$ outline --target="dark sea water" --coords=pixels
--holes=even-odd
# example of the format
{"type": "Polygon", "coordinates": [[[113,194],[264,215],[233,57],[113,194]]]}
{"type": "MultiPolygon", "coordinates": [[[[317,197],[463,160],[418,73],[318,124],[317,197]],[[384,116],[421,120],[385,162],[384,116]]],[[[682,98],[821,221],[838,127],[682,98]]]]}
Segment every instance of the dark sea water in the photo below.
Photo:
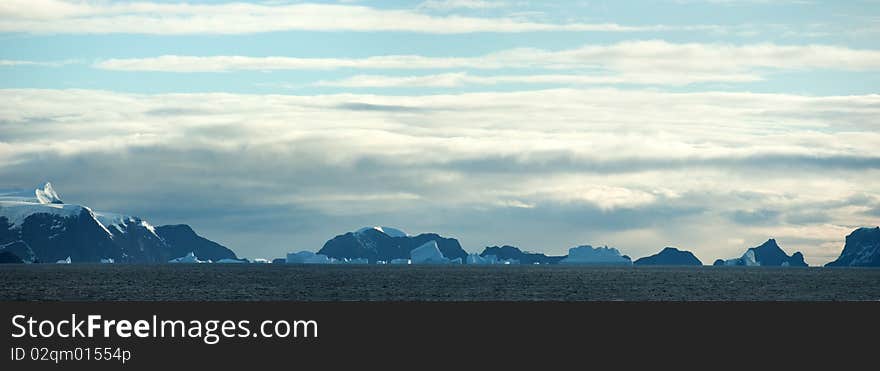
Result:
{"type": "Polygon", "coordinates": [[[236,301],[285,300],[308,301],[470,301],[474,300],[511,301],[713,300],[880,300],[880,269],[834,268],[656,267],[498,266],[359,266],[351,265],[313,266],[257,264],[141,265],[63,265],[46,264],[42,265],[0,265],[0,300],[62,300],[66,301],[161,300],[213,300],[236,301]]]}

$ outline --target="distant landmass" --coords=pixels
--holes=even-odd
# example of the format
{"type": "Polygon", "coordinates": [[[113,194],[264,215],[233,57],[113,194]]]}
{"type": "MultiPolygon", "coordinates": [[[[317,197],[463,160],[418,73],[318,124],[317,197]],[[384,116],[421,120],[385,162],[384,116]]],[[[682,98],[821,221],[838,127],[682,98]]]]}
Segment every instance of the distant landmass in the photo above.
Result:
{"type": "Polygon", "coordinates": [[[4,251],[0,250],[0,264],[17,264],[24,263],[24,261],[15,254],[11,252],[7,251],[4,251]]]}
{"type": "Polygon", "coordinates": [[[497,246],[486,247],[483,252],[478,255],[484,258],[493,256],[502,261],[515,261],[521,264],[556,264],[566,257],[564,256],[548,256],[542,253],[524,252],[518,248],[513,246],[506,245],[501,247],[497,246]]]}
{"type": "MultiPolygon", "coordinates": [[[[0,192],[0,263],[197,263],[201,262],[244,263],[247,259],[240,259],[229,248],[201,236],[186,224],[155,226],[137,216],[93,210],[87,206],[65,203],[51,184],[47,183],[33,192],[0,192]]],[[[542,253],[524,251],[514,246],[488,246],[480,253],[467,254],[457,239],[433,233],[410,235],[401,229],[385,226],[376,226],[345,233],[328,240],[318,252],[306,251],[288,254],[286,258],[272,259],[272,263],[323,264],[345,263],[350,264],[545,264],[700,266],[702,262],[691,252],[668,246],[656,254],[633,261],[614,247],[584,245],[571,248],[566,256],[549,256],[542,253]]],[[[840,256],[825,266],[832,267],[880,267],[880,227],[857,228],[848,235],[840,256]]],[[[714,266],[756,266],[803,267],[807,266],[801,251],[788,256],[780,247],[774,238],[760,245],[747,249],[741,257],[715,260],[714,266]]],[[[254,262],[269,263],[267,259],[255,259],[254,262]]]]}
{"type": "Polygon", "coordinates": [[[845,266],[862,267],[880,267],[880,227],[872,228],[858,228],[846,237],[845,244],[840,256],[835,260],[825,265],[828,267],[841,267],[845,266]]]}
{"type": "Polygon", "coordinates": [[[49,182],[31,194],[7,192],[0,194],[0,252],[14,255],[24,262],[33,263],[39,262],[52,263],[59,261],[78,263],[164,263],[191,253],[203,260],[235,259],[236,255],[232,250],[199,236],[187,225],[155,226],[137,217],[115,213],[95,211],[84,205],[65,204],[49,182]]]}
{"type": "Polygon", "coordinates": [[[673,247],[666,247],[657,254],[637,259],[633,265],[675,266],[702,266],[703,264],[694,254],[689,251],[683,251],[673,247]]]}
{"type": "Polygon", "coordinates": [[[739,258],[724,260],[719,259],[714,262],[713,266],[769,266],[792,267],[804,267],[809,266],[805,263],[803,253],[797,252],[790,256],[785,253],[778,245],[775,239],[770,239],[759,246],[750,248],[739,258]]]}
{"type": "Polygon", "coordinates": [[[410,259],[413,250],[431,241],[435,242],[438,249],[445,258],[466,260],[468,254],[461,246],[457,239],[443,237],[434,233],[428,233],[411,236],[397,229],[386,227],[367,227],[353,232],[349,232],[335,237],[325,243],[318,253],[327,257],[340,260],[347,259],[367,259],[370,263],[385,262],[390,262],[397,259],[410,259]]]}

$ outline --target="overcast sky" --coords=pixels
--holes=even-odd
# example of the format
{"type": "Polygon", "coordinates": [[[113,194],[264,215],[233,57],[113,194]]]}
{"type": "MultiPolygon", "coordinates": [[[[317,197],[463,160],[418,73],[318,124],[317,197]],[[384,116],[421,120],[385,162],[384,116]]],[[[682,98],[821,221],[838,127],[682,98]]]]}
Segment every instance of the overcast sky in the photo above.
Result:
{"type": "Polygon", "coordinates": [[[705,263],[736,256],[772,237],[788,252],[802,251],[811,265],[834,260],[852,228],[880,225],[880,4],[877,0],[831,1],[690,0],[608,1],[430,0],[426,1],[300,1],[220,2],[5,0],[0,3],[0,188],[30,188],[50,180],[66,202],[141,216],[155,224],[185,223],[246,257],[279,257],[288,251],[317,250],[331,237],[367,225],[393,225],[410,233],[435,232],[459,239],[466,250],[478,252],[488,245],[510,244],[529,250],[563,255],[569,247],[586,244],[612,246],[637,259],[671,245],[692,251],[705,263]]]}

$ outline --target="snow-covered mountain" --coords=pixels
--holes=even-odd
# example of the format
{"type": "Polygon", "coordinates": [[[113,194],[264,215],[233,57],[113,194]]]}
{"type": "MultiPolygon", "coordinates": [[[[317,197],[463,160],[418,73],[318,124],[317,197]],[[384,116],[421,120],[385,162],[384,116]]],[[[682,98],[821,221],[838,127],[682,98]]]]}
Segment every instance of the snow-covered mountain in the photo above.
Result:
{"type": "Polygon", "coordinates": [[[663,250],[656,254],[638,259],[632,264],[637,265],[648,265],[671,266],[701,266],[704,264],[689,251],[685,251],[672,247],[666,247],[663,250]]]}
{"type": "Polygon", "coordinates": [[[775,239],[770,239],[759,246],[750,248],[739,258],[723,260],[719,259],[714,262],[713,266],[772,266],[795,267],[807,267],[802,252],[796,252],[790,256],[785,253],[778,245],[775,239]]]}
{"type": "Polygon", "coordinates": [[[69,258],[74,263],[97,263],[103,260],[121,263],[163,263],[191,252],[204,259],[237,258],[231,250],[197,235],[186,225],[156,227],[138,217],[106,212],[94,211],[87,206],[64,203],[50,183],[46,184],[30,194],[23,192],[0,192],[0,251],[14,254],[26,262],[53,262],[69,258]]]}
{"type": "Polygon", "coordinates": [[[859,266],[880,267],[880,227],[872,228],[859,228],[855,230],[846,237],[845,244],[840,256],[835,260],[825,265],[829,267],[848,266],[859,266]]]}
{"type": "Polygon", "coordinates": [[[442,255],[451,260],[458,258],[462,260],[466,259],[467,254],[456,239],[443,237],[433,233],[420,234],[416,236],[411,236],[399,229],[387,227],[366,227],[353,232],[349,232],[335,237],[325,243],[318,253],[334,259],[366,259],[371,263],[378,261],[384,261],[389,262],[396,259],[410,259],[410,254],[412,250],[431,241],[435,241],[442,255]]]}

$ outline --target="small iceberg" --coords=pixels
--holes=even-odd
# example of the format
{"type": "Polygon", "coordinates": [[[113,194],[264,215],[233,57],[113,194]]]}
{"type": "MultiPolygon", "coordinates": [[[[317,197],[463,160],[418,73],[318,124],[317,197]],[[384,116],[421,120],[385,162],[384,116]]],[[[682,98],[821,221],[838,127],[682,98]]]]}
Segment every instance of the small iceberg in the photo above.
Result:
{"type": "Polygon", "coordinates": [[[114,264],[115,262],[113,258],[102,258],[101,260],[100,258],[100,263],[103,264],[114,264]]]}
{"type": "Polygon", "coordinates": [[[313,252],[309,251],[301,251],[294,253],[288,253],[286,259],[286,263],[291,264],[330,264],[334,261],[325,255],[321,254],[317,254],[313,252]]]}
{"type": "Polygon", "coordinates": [[[436,241],[432,240],[414,249],[410,252],[412,264],[449,264],[450,260],[444,256],[440,250],[436,241]]]}
{"type": "Polygon", "coordinates": [[[340,264],[369,264],[369,260],[365,258],[344,258],[341,260],[333,260],[332,259],[333,263],[340,264]]]}
{"type": "Polygon", "coordinates": [[[185,256],[169,260],[169,263],[206,263],[206,261],[199,260],[194,254],[192,251],[185,256]]]}
{"type": "Polygon", "coordinates": [[[70,264],[72,263],[71,258],[69,255],[66,259],[64,259],[56,261],[56,264],[70,264]]]}
{"type": "Polygon", "coordinates": [[[227,264],[240,264],[245,263],[245,261],[236,259],[225,258],[217,261],[216,263],[227,264]]]}

